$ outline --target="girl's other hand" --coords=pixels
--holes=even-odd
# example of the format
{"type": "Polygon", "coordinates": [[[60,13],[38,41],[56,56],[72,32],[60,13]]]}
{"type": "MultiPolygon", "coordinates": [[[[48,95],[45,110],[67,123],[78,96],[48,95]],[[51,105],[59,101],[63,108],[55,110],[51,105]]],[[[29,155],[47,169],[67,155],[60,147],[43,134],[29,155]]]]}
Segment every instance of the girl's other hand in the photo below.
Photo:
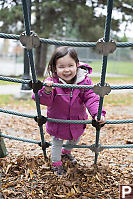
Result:
{"type": "Polygon", "coordinates": [[[96,115],[95,120],[99,122],[99,124],[104,124],[106,122],[106,118],[103,116],[101,116],[100,120],[97,120],[97,116],[96,115]]]}
{"type": "Polygon", "coordinates": [[[53,81],[51,81],[47,80],[43,82],[46,84],[45,87],[44,92],[49,93],[52,91],[53,87],[52,88],[53,81]],[[49,88],[49,86],[50,86],[50,87],[49,88]]]}

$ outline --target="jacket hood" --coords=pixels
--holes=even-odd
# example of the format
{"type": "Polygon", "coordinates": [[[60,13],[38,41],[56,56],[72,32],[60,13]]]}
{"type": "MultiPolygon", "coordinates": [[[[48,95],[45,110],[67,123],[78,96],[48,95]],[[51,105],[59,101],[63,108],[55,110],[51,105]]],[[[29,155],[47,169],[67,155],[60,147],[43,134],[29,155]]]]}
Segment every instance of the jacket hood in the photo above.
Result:
{"type": "Polygon", "coordinates": [[[92,69],[88,64],[81,62],[80,61],[78,67],[83,69],[87,70],[90,75],[92,73],[92,69]]]}
{"type": "Polygon", "coordinates": [[[75,84],[77,84],[84,80],[87,75],[91,73],[92,73],[92,69],[88,64],[81,62],[79,62],[77,76],[77,80],[76,78],[75,84]]]}

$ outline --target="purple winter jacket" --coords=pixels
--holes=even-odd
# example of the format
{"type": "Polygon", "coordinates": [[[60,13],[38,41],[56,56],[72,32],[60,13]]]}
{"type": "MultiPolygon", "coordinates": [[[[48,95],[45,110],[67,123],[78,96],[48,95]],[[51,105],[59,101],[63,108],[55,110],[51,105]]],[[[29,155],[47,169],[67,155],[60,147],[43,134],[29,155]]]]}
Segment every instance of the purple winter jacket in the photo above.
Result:
{"type": "MultiPolygon", "coordinates": [[[[93,119],[96,115],[97,115],[99,103],[99,96],[94,93],[92,89],[79,89],[63,88],[59,88],[57,87],[52,90],[51,94],[45,94],[44,91],[44,87],[45,89],[44,85],[43,88],[38,92],[40,100],[40,104],[47,106],[47,117],[56,119],[71,120],[86,120],[88,116],[86,112],[86,107],[93,119]]],[[[77,140],[79,136],[81,136],[83,133],[85,129],[86,125],[84,124],[73,124],[61,123],[49,122],[47,121],[46,125],[46,129],[48,133],[56,138],[58,138],[66,140],[77,140]]],[[[77,78],[75,84],[80,85],[92,85],[92,80],[88,77],[88,73],[92,73],[92,68],[88,65],[80,62],[78,69],[77,78]],[[82,67],[85,67],[84,70],[82,67]],[[85,69],[86,67],[88,70],[85,69]]],[[[47,78],[55,83],[66,83],[61,80],[62,79],[56,78],[47,78]]],[[[106,113],[104,109],[102,109],[102,115],[106,116],[105,115],[106,113]]],[[[34,93],[32,97],[34,100],[35,98],[34,93]]]]}

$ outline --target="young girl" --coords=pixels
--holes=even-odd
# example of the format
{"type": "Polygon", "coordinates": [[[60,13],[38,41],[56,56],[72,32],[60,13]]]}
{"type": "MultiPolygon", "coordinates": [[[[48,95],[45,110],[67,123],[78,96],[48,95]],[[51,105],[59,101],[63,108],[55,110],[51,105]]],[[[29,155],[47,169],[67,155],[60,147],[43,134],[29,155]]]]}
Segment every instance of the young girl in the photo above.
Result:
{"type": "MultiPolygon", "coordinates": [[[[99,103],[99,96],[94,93],[92,89],[82,89],[60,88],[56,87],[52,88],[53,83],[67,84],[88,85],[92,85],[92,80],[88,77],[88,73],[92,73],[92,69],[89,65],[79,62],[75,49],[67,47],[60,47],[56,49],[51,58],[48,66],[50,77],[45,80],[45,84],[49,86],[44,86],[38,93],[40,98],[40,104],[47,106],[47,117],[51,118],[67,120],[86,120],[87,118],[86,107],[93,119],[97,120],[97,116],[99,103]]],[[[61,155],[66,155],[73,163],[77,163],[75,159],[71,154],[72,147],[66,147],[62,148],[63,140],[67,140],[66,143],[70,145],[78,143],[80,137],[83,133],[85,129],[86,125],[84,124],[68,124],[62,123],[46,122],[46,128],[47,132],[52,136],[52,164],[55,171],[59,175],[65,173],[62,166],[61,155]]],[[[101,124],[105,123],[105,116],[106,112],[103,108],[101,118],[99,122],[101,124]]],[[[32,98],[35,99],[34,93],[32,98]]]]}

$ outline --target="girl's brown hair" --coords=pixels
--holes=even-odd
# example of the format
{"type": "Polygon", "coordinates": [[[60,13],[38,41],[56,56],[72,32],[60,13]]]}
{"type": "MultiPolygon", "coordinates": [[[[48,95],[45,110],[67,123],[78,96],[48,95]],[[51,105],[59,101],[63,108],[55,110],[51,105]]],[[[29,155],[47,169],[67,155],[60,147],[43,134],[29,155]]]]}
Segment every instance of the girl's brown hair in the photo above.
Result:
{"type": "Polygon", "coordinates": [[[58,59],[63,57],[68,54],[69,54],[69,56],[75,60],[76,65],[78,65],[79,62],[76,50],[74,48],[66,47],[62,46],[64,47],[59,47],[54,51],[53,55],[52,55],[48,65],[48,71],[50,75],[55,76],[56,76],[56,63],[58,59]]]}

